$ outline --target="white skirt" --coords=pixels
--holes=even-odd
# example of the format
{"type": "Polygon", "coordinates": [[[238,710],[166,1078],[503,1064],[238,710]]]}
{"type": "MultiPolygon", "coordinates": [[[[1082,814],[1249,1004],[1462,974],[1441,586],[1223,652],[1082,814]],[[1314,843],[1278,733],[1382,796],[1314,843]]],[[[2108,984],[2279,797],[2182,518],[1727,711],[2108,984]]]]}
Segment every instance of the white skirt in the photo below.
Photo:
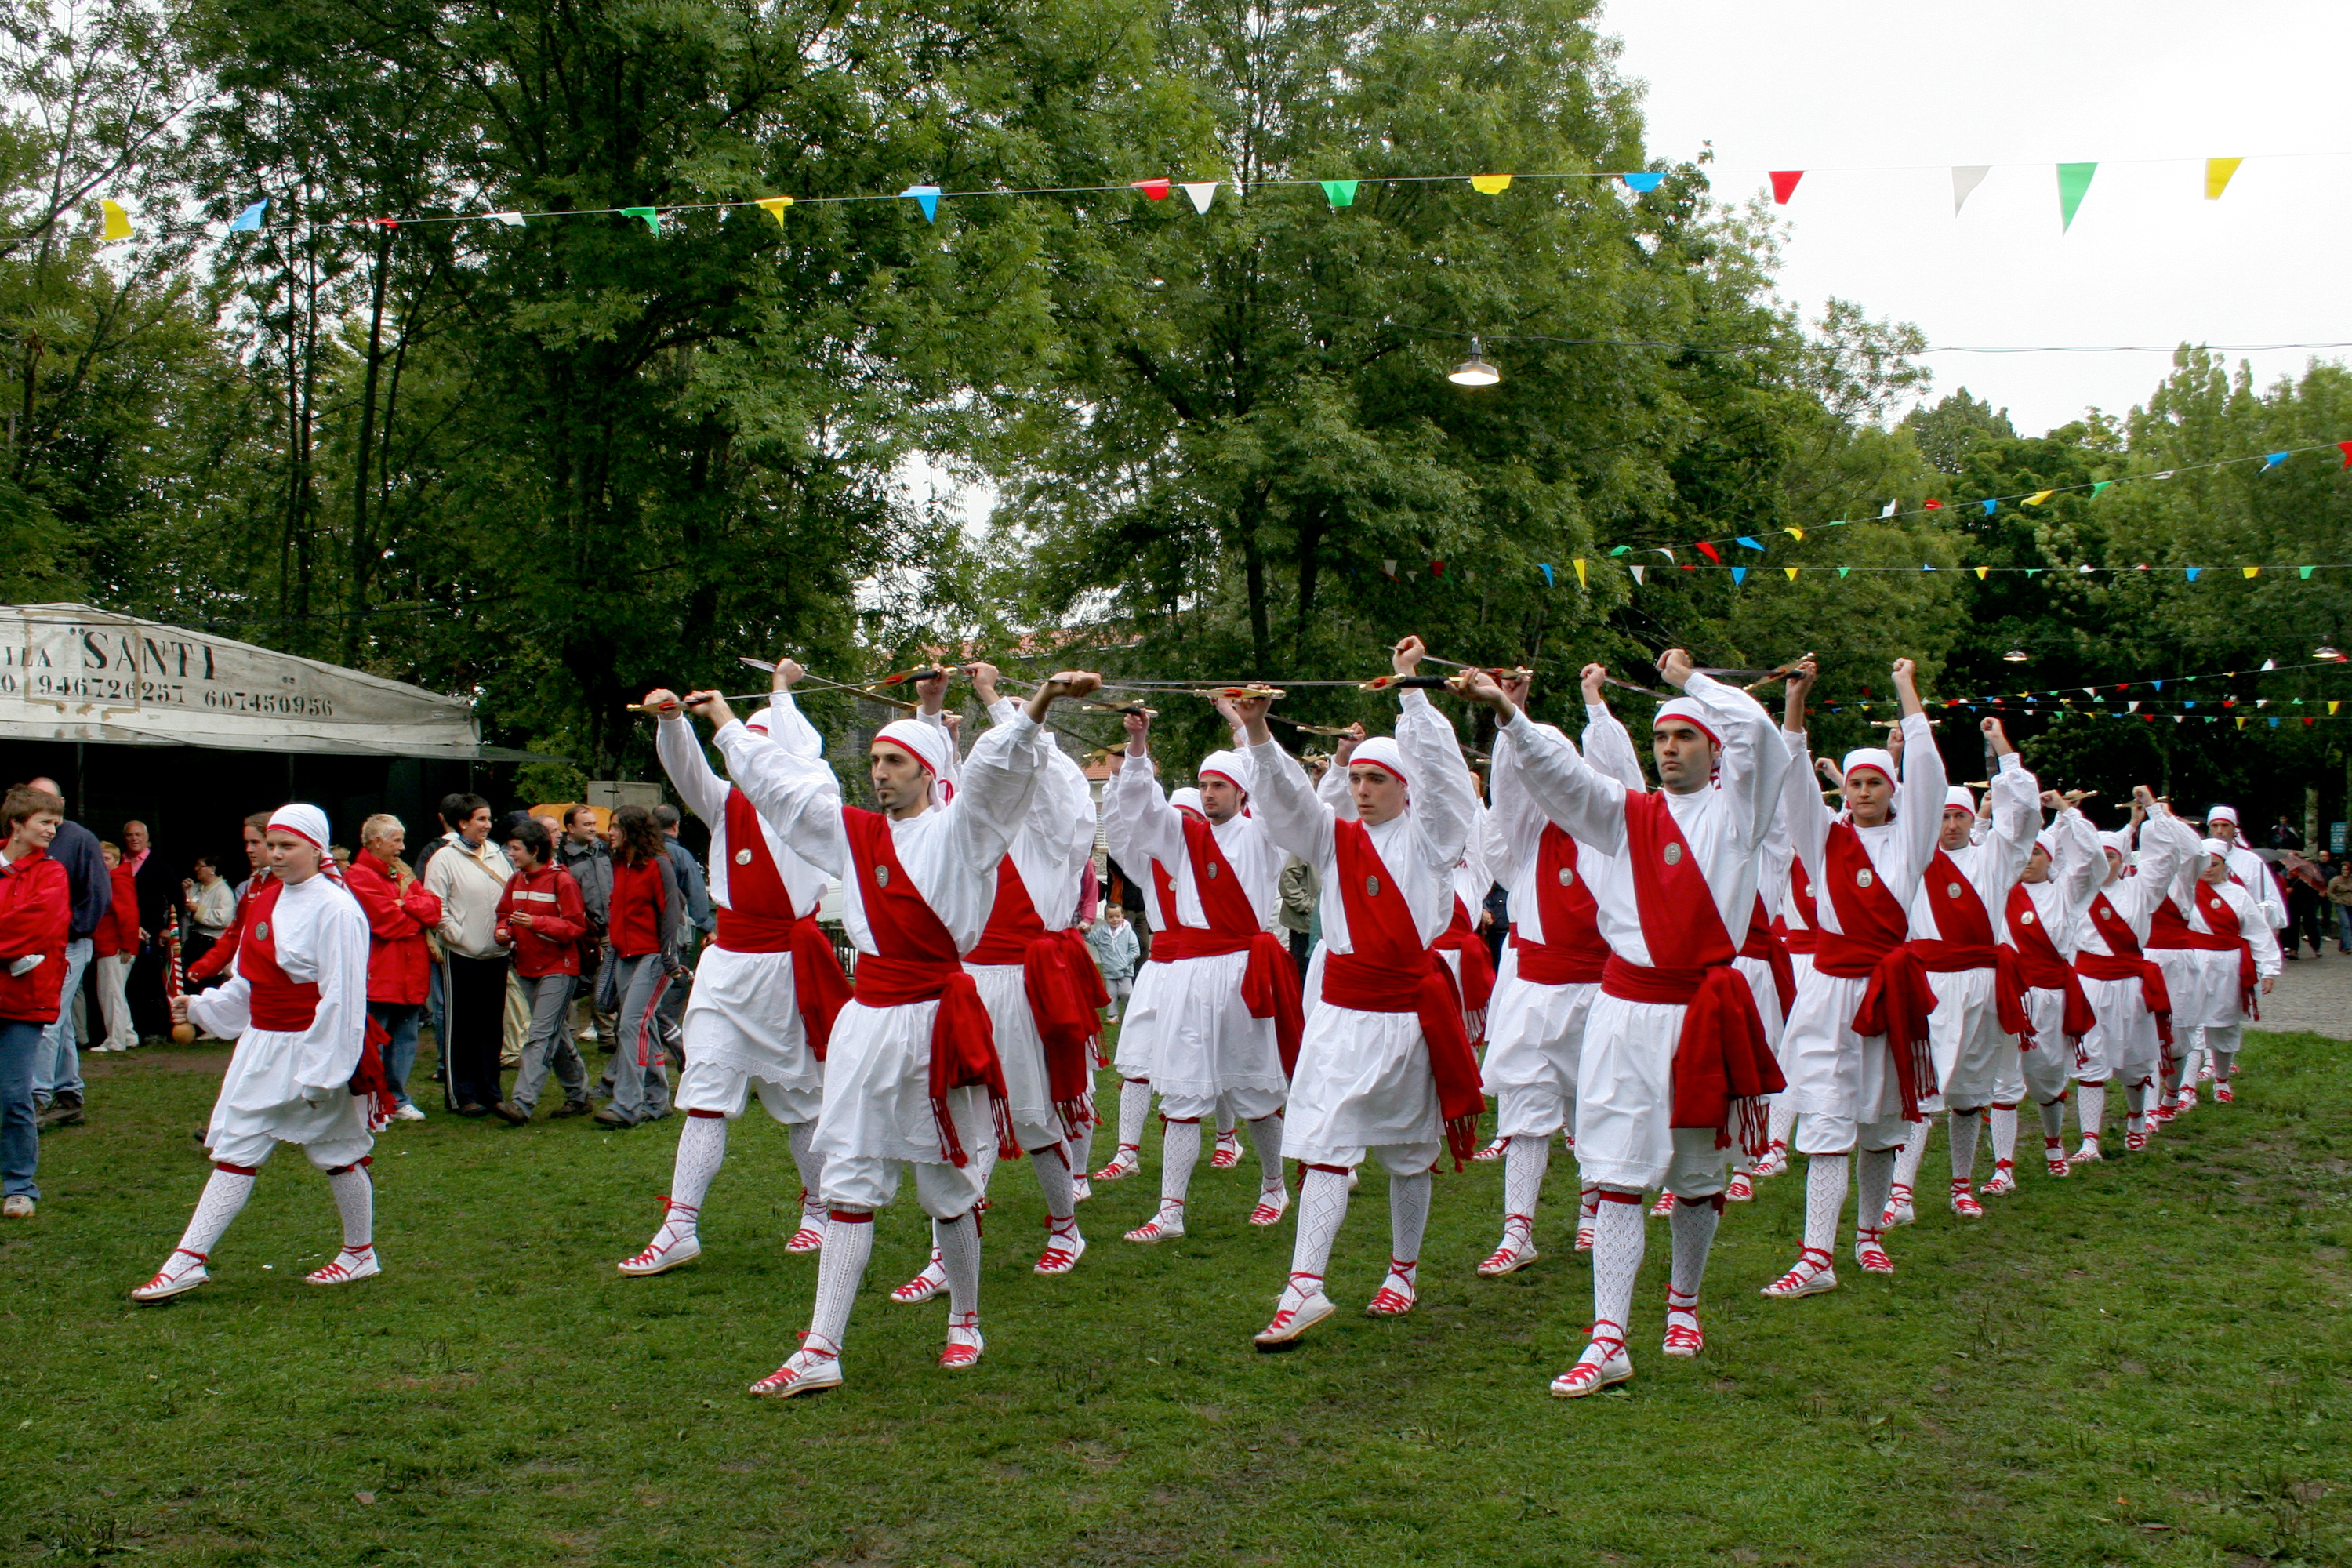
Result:
{"type": "Polygon", "coordinates": [[[2155,1017],[2147,1007],[2142,983],[2138,978],[2113,981],[2084,977],[2082,983],[2098,1025],[2084,1041],[2088,1064],[2076,1071],[2084,1082],[2099,1083],[2113,1076],[2127,1085],[2153,1079],[2160,1062],[2161,1049],[2155,1017]]]}
{"type": "Polygon", "coordinates": [[[689,1065],[702,1060],[795,1091],[821,1093],[824,1068],[809,1048],[798,1007],[791,952],[743,953],[711,945],[700,954],[682,1023],[685,1058],[689,1065]]]}
{"type": "Polygon", "coordinates": [[[1016,1139],[1024,1150],[1039,1150],[1061,1141],[1066,1133],[1054,1108],[1043,1044],[1027,997],[1024,965],[980,965],[966,963],[965,969],[973,978],[993,1026],[995,1049],[1004,1077],[1016,1139]]]}
{"type": "Polygon", "coordinates": [[[1996,997],[1996,971],[1988,967],[1927,974],[1937,1003],[1927,1023],[1940,1092],[1947,1104],[1978,1109],[1993,1102],[2000,1088],[2016,1078],[2017,1038],[2001,1030],[1996,997]]]}
{"type": "Polygon", "coordinates": [[[1311,1163],[1351,1163],[1350,1151],[1394,1145],[1437,1145],[1443,1139],[1443,1123],[1426,1043],[1416,1014],[1370,1013],[1318,1002],[1309,1012],[1284,1119],[1283,1155],[1311,1163]]]}
{"type": "Polygon", "coordinates": [[[1282,1104],[1289,1085],[1282,1068],[1274,1019],[1252,1016],[1241,994],[1250,954],[1246,952],[1181,960],[1158,966],[1169,972],[1155,997],[1149,1077],[1169,1114],[1190,1114],[1228,1095],[1245,1120],[1260,1119],[1282,1104]]]}
{"type": "Polygon", "coordinates": [[[1113,1065],[1125,1079],[1142,1079],[1150,1076],[1153,1051],[1161,1024],[1161,1008],[1172,964],[1166,963],[1148,963],[1139,965],[1123,1014],[1113,1065]]]}
{"type": "Polygon", "coordinates": [[[1901,1118],[1901,1090],[1884,1034],[1866,1037],[1855,1034],[1851,1024],[1869,984],[1866,977],[1839,978],[1807,966],[1801,973],[1797,998],[1786,1023],[1781,1051],[1782,1070],[1788,1081],[1786,1105],[1798,1115],[1837,1118],[1861,1124],[1881,1123],[1901,1118]]]}
{"type": "Polygon", "coordinates": [[[1581,1057],[1591,1013],[1601,993],[1598,983],[1544,984],[1524,979],[1518,973],[1517,950],[1507,947],[1486,1014],[1487,1045],[1482,1066],[1482,1091],[1497,1101],[1497,1136],[1548,1134],[1558,1130],[1576,1101],[1581,1057]]]}
{"type": "MultiPolygon", "coordinates": [[[[838,1015],[829,1047],[823,1107],[814,1147],[825,1156],[946,1163],[930,1103],[929,1085],[932,1026],[940,1003],[929,1001],[877,1008],[853,1000],[838,1015]]],[[[986,1091],[973,1087],[950,1092],[950,1109],[965,1152],[976,1163],[994,1140],[986,1091]]]]}
{"type": "Polygon", "coordinates": [[[316,1106],[302,1099],[295,1070],[308,1033],[247,1029],[238,1037],[209,1120],[205,1142],[207,1149],[229,1141],[265,1137],[297,1145],[369,1138],[365,1101],[340,1089],[316,1106]]]}

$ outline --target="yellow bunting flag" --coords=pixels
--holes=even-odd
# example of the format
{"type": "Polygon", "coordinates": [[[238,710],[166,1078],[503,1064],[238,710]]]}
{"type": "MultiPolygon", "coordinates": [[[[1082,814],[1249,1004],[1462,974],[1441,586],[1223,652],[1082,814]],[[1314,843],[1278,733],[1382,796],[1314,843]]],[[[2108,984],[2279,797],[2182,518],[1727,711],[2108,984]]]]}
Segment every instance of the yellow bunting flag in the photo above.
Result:
{"type": "Polygon", "coordinates": [[[784,222],[783,210],[794,205],[794,198],[787,195],[758,200],[756,205],[770,214],[781,226],[784,222]]]}
{"type": "Polygon", "coordinates": [[[2335,714],[2340,706],[2340,700],[2330,700],[2327,704],[2328,711],[2331,715],[2335,714]]]}
{"type": "Polygon", "coordinates": [[[2241,729],[2244,728],[2248,721],[2248,717],[2243,715],[2237,716],[2236,722],[2237,727],[2241,729]]]}
{"type": "Polygon", "coordinates": [[[2045,504],[2056,493],[2054,489],[2045,489],[2024,498],[2025,504],[2033,505],[2045,504]]]}
{"type": "Polygon", "coordinates": [[[1973,569],[1981,581],[1987,577],[1990,568],[1979,564],[1973,569]]]}
{"type": "Polygon", "coordinates": [[[135,232],[122,206],[112,199],[100,199],[103,219],[102,239],[109,241],[133,237],[135,232]]]}
{"type": "Polygon", "coordinates": [[[2205,174],[2205,195],[2208,200],[2219,200],[2242,162],[2242,158],[2210,158],[2206,161],[2205,174]]]}
{"type": "Polygon", "coordinates": [[[1585,558],[1572,558],[1572,564],[1581,588],[1587,586],[1587,562],[1585,558]]]}
{"type": "Polygon", "coordinates": [[[1801,528],[1794,527],[1788,527],[1782,531],[1798,542],[1801,542],[1804,536],[1804,531],[1801,528]]]}
{"type": "Polygon", "coordinates": [[[2243,576],[2248,579],[2252,579],[2256,577],[2260,570],[2260,566],[2246,566],[2242,568],[2243,576]]]}
{"type": "Polygon", "coordinates": [[[1473,188],[1479,193],[1491,195],[1500,194],[1510,186],[1513,177],[1510,174],[1474,175],[1469,177],[1473,188]]]}
{"type": "Polygon", "coordinates": [[[1801,568],[1791,565],[1783,568],[1789,580],[1793,582],[1797,577],[1801,568]]]}

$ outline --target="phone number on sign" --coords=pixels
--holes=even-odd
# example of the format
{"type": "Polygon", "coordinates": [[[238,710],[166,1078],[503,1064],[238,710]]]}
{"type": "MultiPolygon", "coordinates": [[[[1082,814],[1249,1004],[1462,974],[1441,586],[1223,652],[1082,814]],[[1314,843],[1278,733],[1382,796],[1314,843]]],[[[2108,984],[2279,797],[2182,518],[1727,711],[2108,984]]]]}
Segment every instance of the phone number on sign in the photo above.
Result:
{"type": "MultiPolygon", "coordinates": [[[[17,697],[31,700],[118,702],[190,707],[190,689],[184,684],[92,675],[61,676],[40,673],[20,679],[16,672],[0,672],[0,696],[17,697]]],[[[253,692],[208,688],[201,691],[201,706],[217,711],[274,716],[332,718],[334,703],[327,698],[298,693],[253,692]]]]}

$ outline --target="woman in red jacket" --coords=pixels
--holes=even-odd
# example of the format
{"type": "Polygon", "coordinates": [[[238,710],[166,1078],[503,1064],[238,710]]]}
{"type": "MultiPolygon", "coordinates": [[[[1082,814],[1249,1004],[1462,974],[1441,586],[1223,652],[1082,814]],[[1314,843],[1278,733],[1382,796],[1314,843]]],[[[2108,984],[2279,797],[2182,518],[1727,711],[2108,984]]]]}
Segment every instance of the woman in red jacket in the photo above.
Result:
{"type": "Polygon", "coordinates": [[[512,971],[527,996],[530,1023],[511,1095],[492,1109],[512,1126],[529,1122],[551,1065],[566,1098],[554,1117],[576,1116],[590,1111],[585,1063],[569,1034],[569,1008],[580,974],[579,940],[588,931],[583,901],[577,883],[564,868],[553,864],[554,842],[544,825],[526,818],[513,827],[504,849],[515,869],[497,908],[496,941],[511,954],[512,971]]]}
{"type": "Polygon", "coordinates": [[[623,1128],[667,1115],[670,1108],[666,1060],[655,1014],[675,972],[683,967],[679,949],[684,899],[661,832],[645,807],[618,807],[612,819],[613,865],[607,937],[616,968],[620,1027],[612,1062],[613,1096],[594,1118],[601,1126],[623,1128]]]}
{"type": "Polygon", "coordinates": [[[399,1102],[395,1120],[423,1121],[425,1113],[410,1100],[405,1085],[415,1064],[423,1007],[427,996],[432,962],[425,933],[438,925],[442,915],[441,899],[426,889],[402,858],[405,828],[398,817],[378,813],[362,823],[361,852],[353,856],[344,879],[369,920],[371,934],[367,1013],[390,1037],[383,1051],[384,1067],[399,1102]]]}
{"type": "Polygon", "coordinates": [[[93,932],[93,962],[101,1018],[106,1027],[106,1037],[93,1048],[96,1052],[122,1053],[136,1047],[140,1042],[127,999],[127,976],[141,950],[137,888],[121,848],[110,842],[102,842],[100,848],[110,872],[111,900],[110,910],[93,932]]]}
{"type": "Polygon", "coordinates": [[[0,1216],[26,1219],[37,1211],[38,1135],[33,1088],[35,1058],[46,1027],[58,1016],[70,918],[68,876],[46,852],[63,819],[63,801],[53,794],[19,785],[9,788],[0,809],[7,837],[0,847],[0,1216]]]}

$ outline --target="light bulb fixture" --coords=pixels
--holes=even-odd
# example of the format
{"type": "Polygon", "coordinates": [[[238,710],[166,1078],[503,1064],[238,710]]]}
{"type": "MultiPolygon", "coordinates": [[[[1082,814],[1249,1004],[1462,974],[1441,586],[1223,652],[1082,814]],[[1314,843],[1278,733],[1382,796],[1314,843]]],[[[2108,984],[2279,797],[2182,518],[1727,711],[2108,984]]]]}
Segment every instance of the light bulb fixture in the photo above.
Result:
{"type": "Polygon", "coordinates": [[[1446,377],[1453,384],[1467,387],[1483,387],[1494,385],[1501,379],[1498,370],[1484,358],[1481,341],[1474,335],[1471,355],[1446,377]]]}
{"type": "Polygon", "coordinates": [[[2011,649],[2003,656],[2005,661],[2014,664],[2021,664],[2029,661],[2030,656],[2024,651],[2021,649],[2011,649]]]}
{"type": "Polygon", "coordinates": [[[2324,645],[2315,649],[2313,657],[2317,659],[2328,661],[2344,661],[2347,656],[2331,646],[2324,645]]]}

